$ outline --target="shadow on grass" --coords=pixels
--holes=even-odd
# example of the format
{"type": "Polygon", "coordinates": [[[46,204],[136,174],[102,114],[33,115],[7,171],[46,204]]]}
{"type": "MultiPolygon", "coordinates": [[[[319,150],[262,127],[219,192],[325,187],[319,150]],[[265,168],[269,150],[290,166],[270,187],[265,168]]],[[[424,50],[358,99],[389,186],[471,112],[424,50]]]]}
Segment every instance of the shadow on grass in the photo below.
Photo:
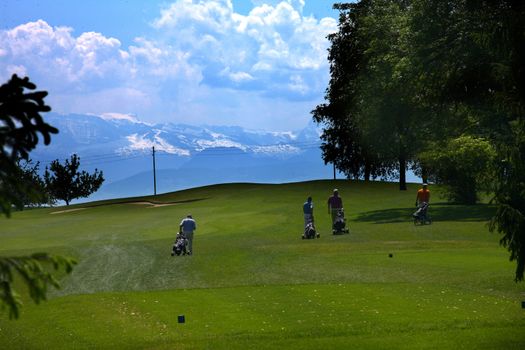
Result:
{"type": "MultiPolygon", "coordinates": [[[[472,222],[487,221],[494,215],[496,208],[494,205],[481,204],[473,205],[460,205],[440,203],[429,207],[429,213],[433,221],[468,221],[472,222]]],[[[361,213],[351,221],[362,222],[372,222],[376,224],[385,224],[412,221],[412,215],[416,210],[415,206],[407,208],[397,208],[372,211],[361,213]]]]}

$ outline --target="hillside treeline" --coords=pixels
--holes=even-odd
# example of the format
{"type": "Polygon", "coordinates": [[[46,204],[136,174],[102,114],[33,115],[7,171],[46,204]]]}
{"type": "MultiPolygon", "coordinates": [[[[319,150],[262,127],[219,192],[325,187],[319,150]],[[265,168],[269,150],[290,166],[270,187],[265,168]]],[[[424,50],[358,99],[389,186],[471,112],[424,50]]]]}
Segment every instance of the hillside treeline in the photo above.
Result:
{"type": "Polygon", "coordinates": [[[482,190],[493,194],[499,210],[490,225],[491,230],[502,233],[501,243],[509,249],[512,259],[517,261],[516,280],[522,280],[525,263],[525,115],[525,5],[523,1],[499,0],[463,0],[445,1],[423,0],[364,0],[354,3],[333,5],[339,12],[339,30],[328,37],[331,44],[328,55],[331,76],[323,104],[318,105],[312,112],[314,120],[324,127],[322,148],[324,160],[333,164],[350,178],[398,177],[401,191],[406,189],[405,171],[412,169],[424,179],[443,184],[447,195],[451,201],[474,204],[482,190]]]}

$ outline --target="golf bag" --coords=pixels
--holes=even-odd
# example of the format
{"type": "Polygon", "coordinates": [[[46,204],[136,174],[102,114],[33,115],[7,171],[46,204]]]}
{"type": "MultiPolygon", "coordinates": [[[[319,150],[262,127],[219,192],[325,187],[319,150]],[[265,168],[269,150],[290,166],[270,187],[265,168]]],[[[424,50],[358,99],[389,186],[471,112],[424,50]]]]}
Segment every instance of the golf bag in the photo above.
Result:
{"type": "Polygon", "coordinates": [[[187,250],[188,241],[184,234],[182,233],[178,233],[176,237],[176,239],[173,245],[171,256],[177,255],[178,256],[182,254],[182,255],[186,255],[188,253],[187,250]]]}
{"type": "Polygon", "coordinates": [[[338,234],[342,234],[349,233],[349,229],[347,228],[346,227],[346,220],[344,216],[344,211],[342,208],[338,210],[337,215],[333,223],[332,229],[332,233],[335,235],[338,234]]]}
{"type": "Polygon", "coordinates": [[[429,215],[428,214],[428,210],[429,204],[426,202],[422,202],[418,207],[418,209],[413,213],[414,223],[415,224],[431,224],[431,219],[429,215]]]}
{"type": "Polygon", "coordinates": [[[314,226],[313,222],[310,221],[306,226],[304,230],[304,234],[302,235],[302,239],[313,239],[317,237],[318,239],[320,236],[320,234],[316,232],[315,226],[314,226]]]}

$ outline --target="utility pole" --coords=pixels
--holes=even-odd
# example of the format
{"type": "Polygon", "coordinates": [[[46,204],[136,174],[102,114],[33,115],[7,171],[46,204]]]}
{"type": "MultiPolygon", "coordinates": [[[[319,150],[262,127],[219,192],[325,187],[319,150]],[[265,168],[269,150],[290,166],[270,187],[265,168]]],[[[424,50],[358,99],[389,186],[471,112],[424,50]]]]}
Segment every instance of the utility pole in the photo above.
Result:
{"type": "Polygon", "coordinates": [[[156,171],[155,154],[155,148],[153,145],[152,149],[153,163],[153,171],[154,189],[154,195],[156,195],[156,171]]]}
{"type": "Polygon", "coordinates": [[[336,180],[336,167],[334,162],[333,167],[333,179],[336,180]]]}

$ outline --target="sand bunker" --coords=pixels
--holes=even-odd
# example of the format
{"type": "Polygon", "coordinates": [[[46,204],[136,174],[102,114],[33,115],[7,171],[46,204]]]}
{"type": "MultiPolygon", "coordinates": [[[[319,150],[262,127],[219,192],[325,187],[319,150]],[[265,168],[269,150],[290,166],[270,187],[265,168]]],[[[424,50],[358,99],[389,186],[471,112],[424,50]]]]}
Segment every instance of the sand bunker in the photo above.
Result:
{"type": "Polygon", "coordinates": [[[58,211],[52,212],[49,214],[57,214],[71,212],[83,210],[88,209],[86,208],[73,208],[75,209],[70,209],[58,211]]]}
{"type": "Polygon", "coordinates": [[[143,205],[147,205],[151,207],[149,208],[160,207],[169,206],[179,204],[177,203],[156,203],[144,201],[134,202],[122,203],[125,204],[143,205]]]}

